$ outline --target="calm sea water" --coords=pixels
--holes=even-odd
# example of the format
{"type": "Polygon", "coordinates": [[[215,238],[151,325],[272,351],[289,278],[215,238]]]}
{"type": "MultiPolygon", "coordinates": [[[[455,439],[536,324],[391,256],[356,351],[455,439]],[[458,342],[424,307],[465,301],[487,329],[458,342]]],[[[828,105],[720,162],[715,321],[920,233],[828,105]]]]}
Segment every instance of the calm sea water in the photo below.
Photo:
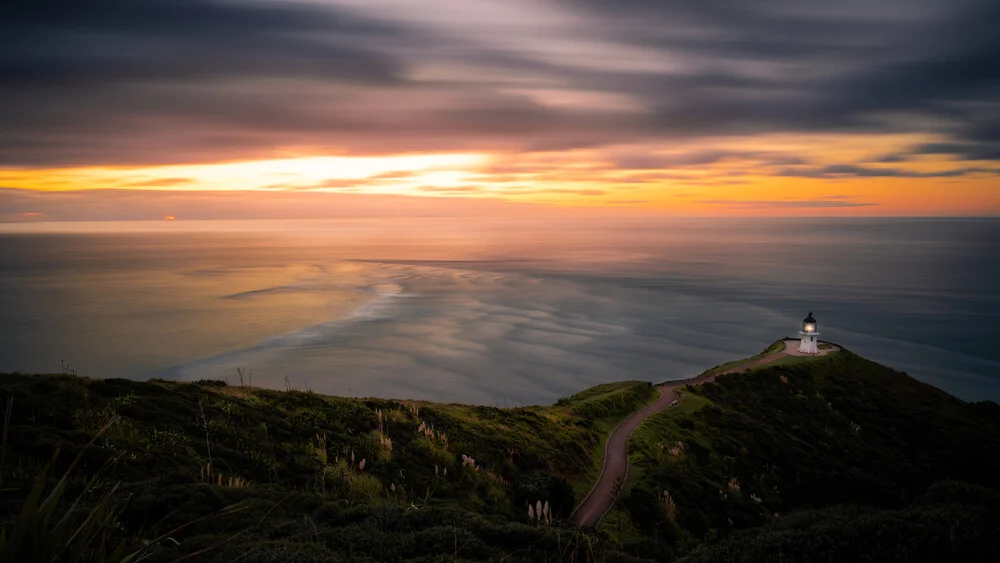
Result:
{"type": "Polygon", "coordinates": [[[509,404],[546,403],[597,383],[628,379],[659,381],[689,377],[720,363],[755,353],[779,337],[794,334],[806,312],[815,311],[824,337],[968,400],[1000,398],[1000,219],[689,219],[679,220],[375,219],[302,222],[73,223],[42,225],[0,225],[0,372],[58,372],[63,360],[83,375],[103,377],[195,379],[234,378],[237,366],[252,370],[254,385],[306,389],[333,394],[509,404]]]}

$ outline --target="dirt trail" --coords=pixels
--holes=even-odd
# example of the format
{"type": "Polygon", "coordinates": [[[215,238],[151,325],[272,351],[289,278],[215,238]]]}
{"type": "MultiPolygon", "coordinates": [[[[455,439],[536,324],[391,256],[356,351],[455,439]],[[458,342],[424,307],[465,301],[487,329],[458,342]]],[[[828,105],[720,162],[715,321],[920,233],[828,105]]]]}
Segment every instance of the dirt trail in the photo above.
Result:
{"type": "MultiPolygon", "coordinates": [[[[669,407],[677,397],[676,390],[687,385],[698,385],[712,381],[718,376],[738,372],[772,362],[784,357],[802,355],[797,352],[798,339],[784,340],[785,348],[781,351],[758,358],[746,361],[721,371],[708,373],[692,379],[668,382],[656,387],[661,396],[653,403],[637,411],[617,426],[612,432],[606,444],[604,460],[600,477],[590,493],[576,509],[572,516],[572,521],[581,526],[595,527],[615,502],[615,481],[620,478],[624,484],[628,471],[627,443],[633,432],[646,418],[669,407]]],[[[820,355],[824,355],[836,349],[822,350],[820,355]]]]}

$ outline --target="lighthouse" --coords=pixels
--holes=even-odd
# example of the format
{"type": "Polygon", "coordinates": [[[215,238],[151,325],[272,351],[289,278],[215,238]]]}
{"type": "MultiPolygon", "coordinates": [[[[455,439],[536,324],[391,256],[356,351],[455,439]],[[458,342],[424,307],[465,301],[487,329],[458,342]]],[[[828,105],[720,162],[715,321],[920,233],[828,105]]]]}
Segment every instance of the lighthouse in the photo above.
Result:
{"type": "Polygon", "coordinates": [[[798,351],[805,354],[818,354],[817,338],[819,335],[818,328],[818,324],[811,311],[803,321],[802,328],[799,332],[801,339],[800,345],[798,351]]]}

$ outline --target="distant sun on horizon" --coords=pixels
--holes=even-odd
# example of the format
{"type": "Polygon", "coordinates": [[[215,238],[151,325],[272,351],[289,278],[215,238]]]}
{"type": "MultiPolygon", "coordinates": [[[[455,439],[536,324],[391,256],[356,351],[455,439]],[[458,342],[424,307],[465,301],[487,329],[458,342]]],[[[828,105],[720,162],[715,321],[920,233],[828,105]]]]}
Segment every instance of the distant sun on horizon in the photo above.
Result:
{"type": "Polygon", "coordinates": [[[166,221],[171,221],[175,220],[175,216],[171,215],[168,215],[164,217],[165,222],[166,221]]]}

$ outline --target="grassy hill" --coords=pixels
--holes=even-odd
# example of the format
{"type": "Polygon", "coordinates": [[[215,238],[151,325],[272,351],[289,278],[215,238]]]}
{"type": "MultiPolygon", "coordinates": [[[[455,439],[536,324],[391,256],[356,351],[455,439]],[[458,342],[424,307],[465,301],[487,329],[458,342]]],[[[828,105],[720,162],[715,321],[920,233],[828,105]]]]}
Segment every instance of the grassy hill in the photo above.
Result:
{"type": "Polygon", "coordinates": [[[5,528],[0,544],[0,560],[121,560],[121,554],[138,553],[142,561],[397,561],[775,561],[990,561],[999,560],[1000,405],[965,402],[845,351],[820,359],[719,377],[716,382],[684,391],[677,407],[651,417],[636,432],[630,444],[631,470],[622,501],[598,530],[578,530],[566,522],[569,514],[596,477],[607,432],[622,418],[657,396],[649,383],[629,382],[597,386],[549,406],[510,408],[322,396],[308,392],[263,390],[216,381],[190,383],[88,379],[71,376],[0,375],[0,398],[12,400],[4,438],[0,508],[5,528]]]}
{"type": "Polygon", "coordinates": [[[46,376],[0,375],[1,396],[13,399],[5,449],[2,511],[12,518],[55,453],[54,474],[61,475],[77,457],[80,461],[69,475],[68,499],[80,496],[82,509],[99,505],[105,492],[118,483],[113,499],[120,538],[152,538],[193,522],[150,551],[153,559],[166,561],[207,548],[201,559],[222,561],[351,560],[562,560],[572,554],[604,560],[633,560],[594,534],[586,535],[564,524],[576,501],[570,478],[586,484],[598,463],[604,429],[656,395],[650,383],[625,382],[603,386],[560,401],[558,406],[511,408],[320,396],[311,392],[262,390],[215,381],[184,383],[161,381],[94,380],[66,375],[46,376]],[[528,505],[548,507],[545,525],[527,516],[528,505]],[[202,518],[234,506],[240,510],[198,522],[202,518]]]}
{"type": "Polygon", "coordinates": [[[1000,544],[990,535],[1000,531],[996,489],[1000,472],[1000,406],[988,402],[971,404],[846,351],[805,362],[775,365],[718,378],[715,383],[686,388],[677,407],[650,417],[630,441],[630,458],[636,474],[616,524],[623,535],[666,537],[679,552],[694,552],[691,561],[862,561],[1000,560],[1000,544]]]}

